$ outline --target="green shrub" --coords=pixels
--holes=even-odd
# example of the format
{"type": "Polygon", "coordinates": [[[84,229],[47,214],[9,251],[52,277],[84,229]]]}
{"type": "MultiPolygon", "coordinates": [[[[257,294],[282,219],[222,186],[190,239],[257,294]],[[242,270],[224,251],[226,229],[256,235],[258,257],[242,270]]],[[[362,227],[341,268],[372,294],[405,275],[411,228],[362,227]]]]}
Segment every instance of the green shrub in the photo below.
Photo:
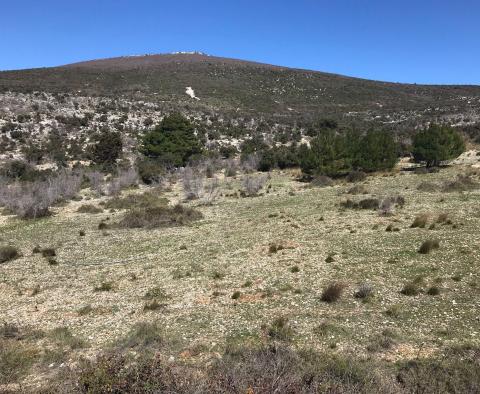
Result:
{"type": "Polygon", "coordinates": [[[102,131],[102,132],[93,136],[92,141],[93,144],[90,149],[90,154],[93,162],[98,165],[102,166],[109,169],[113,168],[122,153],[123,145],[122,139],[120,134],[116,132],[106,131],[102,131]]]}
{"type": "Polygon", "coordinates": [[[417,133],[413,138],[412,151],[414,158],[417,162],[425,162],[428,167],[437,166],[443,161],[449,160],[458,157],[465,149],[465,145],[462,136],[453,128],[446,126],[431,125],[428,129],[423,130],[417,133]]]}

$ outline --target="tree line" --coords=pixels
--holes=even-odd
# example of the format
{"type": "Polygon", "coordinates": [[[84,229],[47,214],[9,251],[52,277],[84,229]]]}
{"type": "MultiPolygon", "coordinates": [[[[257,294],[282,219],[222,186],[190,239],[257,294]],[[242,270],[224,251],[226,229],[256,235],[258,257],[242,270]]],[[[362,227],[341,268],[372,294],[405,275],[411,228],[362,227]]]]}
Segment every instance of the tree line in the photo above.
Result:
{"type": "MultiPolygon", "coordinates": [[[[339,177],[354,171],[372,172],[392,169],[398,161],[401,150],[392,132],[372,129],[362,133],[351,130],[340,132],[335,122],[325,122],[318,123],[318,129],[308,129],[309,143],[298,143],[294,141],[289,144],[273,147],[266,143],[260,134],[245,140],[240,146],[240,158],[245,161],[254,156],[256,169],[260,171],[269,171],[276,168],[300,167],[305,177],[314,177],[320,175],[339,177]]],[[[189,119],[178,113],[174,113],[167,116],[155,127],[144,134],[138,141],[138,152],[140,157],[137,163],[140,174],[145,181],[159,173],[159,169],[185,166],[192,161],[206,157],[212,157],[215,153],[204,148],[204,136],[200,134],[189,119]]],[[[429,167],[436,166],[461,154],[466,149],[463,137],[453,128],[448,126],[433,125],[415,134],[409,150],[414,160],[429,167]]],[[[94,164],[108,170],[114,168],[122,156],[123,145],[121,134],[106,130],[93,136],[87,151],[88,156],[94,164]]],[[[239,153],[235,147],[223,147],[215,151],[217,155],[228,157],[239,153]]],[[[59,150],[60,143],[56,138],[54,146],[59,150]]],[[[62,154],[61,161],[66,160],[62,154]]]]}

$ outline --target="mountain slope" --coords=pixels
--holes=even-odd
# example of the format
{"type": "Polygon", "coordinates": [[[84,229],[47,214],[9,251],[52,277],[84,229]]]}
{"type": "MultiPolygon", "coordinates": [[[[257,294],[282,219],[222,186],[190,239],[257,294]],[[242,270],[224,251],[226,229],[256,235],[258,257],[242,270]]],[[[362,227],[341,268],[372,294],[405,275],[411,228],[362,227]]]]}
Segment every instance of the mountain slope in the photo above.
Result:
{"type": "Polygon", "coordinates": [[[396,113],[414,112],[416,117],[431,115],[478,114],[480,106],[480,86],[442,86],[414,85],[372,81],[313,71],[295,69],[245,61],[195,54],[151,55],[124,57],[89,61],[51,68],[0,72],[0,91],[29,92],[33,91],[70,92],[77,94],[99,96],[117,96],[175,103],[205,110],[211,108],[221,111],[232,111],[248,115],[261,115],[288,118],[328,116],[337,117],[366,113],[372,119],[390,114],[394,123],[396,113]],[[193,100],[185,94],[186,87],[192,87],[199,100],[193,100]]]}

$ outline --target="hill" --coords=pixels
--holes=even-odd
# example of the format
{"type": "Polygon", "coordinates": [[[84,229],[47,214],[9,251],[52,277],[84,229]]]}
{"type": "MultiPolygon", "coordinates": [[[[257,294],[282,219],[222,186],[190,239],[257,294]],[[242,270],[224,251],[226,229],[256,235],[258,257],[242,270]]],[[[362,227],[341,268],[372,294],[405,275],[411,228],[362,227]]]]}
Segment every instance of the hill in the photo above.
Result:
{"type": "Polygon", "coordinates": [[[431,119],[437,116],[444,118],[460,115],[477,116],[480,106],[480,86],[438,86],[418,85],[373,81],[314,71],[295,69],[240,60],[210,56],[198,53],[178,53],[176,54],[132,56],[89,61],[51,68],[0,72],[0,91],[29,92],[36,91],[58,93],[68,92],[88,96],[124,97],[161,102],[167,101],[180,106],[186,105],[203,110],[217,110],[223,113],[233,112],[251,116],[262,116],[290,121],[294,119],[313,119],[320,116],[326,116],[339,118],[350,117],[368,121],[379,120],[386,124],[404,122],[411,119],[431,119]],[[186,87],[191,87],[199,100],[192,99],[186,93],[186,87]]]}

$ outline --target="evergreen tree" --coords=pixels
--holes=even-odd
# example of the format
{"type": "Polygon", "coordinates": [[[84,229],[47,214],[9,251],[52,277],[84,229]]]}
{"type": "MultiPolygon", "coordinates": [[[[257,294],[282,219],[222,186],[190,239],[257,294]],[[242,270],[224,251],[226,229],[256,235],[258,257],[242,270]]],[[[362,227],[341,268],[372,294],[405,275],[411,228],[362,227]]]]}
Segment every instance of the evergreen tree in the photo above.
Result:
{"type": "Polygon", "coordinates": [[[416,134],[413,140],[412,153],[416,162],[425,162],[427,167],[438,166],[441,162],[455,158],[465,151],[465,146],[463,138],[457,131],[452,128],[447,126],[432,125],[428,128],[416,134]]]}
{"type": "Polygon", "coordinates": [[[167,165],[180,166],[185,166],[191,157],[202,153],[202,148],[199,140],[195,134],[194,128],[190,121],[179,113],[174,113],[165,117],[159,125],[153,130],[146,133],[141,142],[140,152],[148,158],[162,162],[167,165]]]}

